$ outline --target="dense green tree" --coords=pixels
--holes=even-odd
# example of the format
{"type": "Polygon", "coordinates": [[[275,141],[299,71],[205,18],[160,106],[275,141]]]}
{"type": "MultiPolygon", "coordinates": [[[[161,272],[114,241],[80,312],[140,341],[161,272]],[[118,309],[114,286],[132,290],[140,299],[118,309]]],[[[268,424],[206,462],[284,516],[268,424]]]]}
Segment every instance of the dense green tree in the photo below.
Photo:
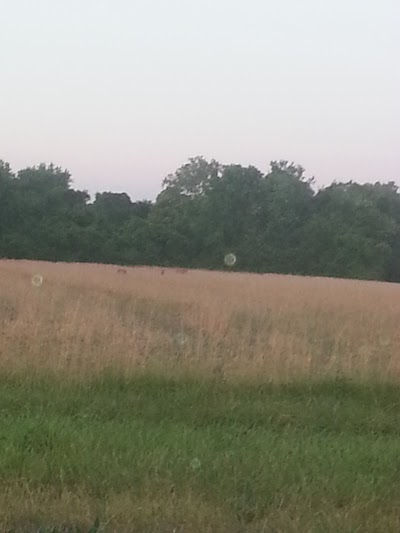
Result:
{"type": "Polygon", "coordinates": [[[7,239],[7,229],[16,225],[16,215],[15,208],[17,201],[15,193],[15,177],[11,171],[10,165],[0,160],[0,257],[6,256],[10,248],[10,244],[7,239]]]}
{"type": "Polygon", "coordinates": [[[336,183],[318,192],[315,199],[314,211],[306,226],[308,236],[306,241],[309,252],[309,259],[306,270],[311,274],[372,279],[385,279],[392,252],[395,237],[398,232],[398,222],[383,208],[385,204],[379,201],[379,194],[374,194],[369,186],[349,182],[345,184],[341,183],[336,183]]]}
{"type": "Polygon", "coordinates": [[[167,176],[163,181],[164,191],[159,195],[158,202],[164,197],[174,197],[178,195],[194,198],[201,196],[207,191],[213,179],[219,176],[222,170],[222,166],[216,161],[212,159],[209,163],[204,157],[198,156],[190,159],[187,163],[178,168],[176,172],[167,176]]]}
{"type": "Polygon", "coordinates": [[[265,176],[264,191],[258,217],[257,235],[261,238],[262,244],[260,244],[262,252],[261,263],[261,268],[269,271],[283,273],[303,273],[302,255],[301,251],[305,224],[308,217],[312,211],[314,192],[312,188],[312,180],[306,180],[304,176],[304,169],[286,161],[272,161],[269,173],[265,176]]]}
{"type": "Polygon", "coordinates": [[[97,193],[93,205],[93,211],[101,222],[106,226],[119,226],[126,222],[130,218],[132,210],[132,203],[130,197],[125,193],[120,193],[105,192],[101,193],[97,193]]]}

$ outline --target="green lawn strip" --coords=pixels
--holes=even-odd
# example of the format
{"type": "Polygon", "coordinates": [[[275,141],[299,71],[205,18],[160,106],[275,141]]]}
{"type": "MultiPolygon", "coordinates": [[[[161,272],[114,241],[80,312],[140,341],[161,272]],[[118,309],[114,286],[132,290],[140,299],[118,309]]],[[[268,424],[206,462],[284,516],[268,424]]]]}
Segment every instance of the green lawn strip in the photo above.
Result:
{"type": "MultiPolygon", "coordinates": [[[[384,520],[386,529],[395,526],[397,519],[394,511],[400,499],[400,421],[398,405],[400,388],[393,385],[359,385],[342,382],[300,383],[289,385],[232,384],[214,381],[162,379],[151,375],[128,379],[107,376],[87,383],[74,383],[48,378],[0,378],[0,478],[3,491],[25,490],[34,495],[41,492],[84,494],[93,502],[117,501],[119,495],[131,502],[133,519],[140,522],[146,515],[151,522],[147,504],[140,509],[140,502],[160,502],[159,513],[166,515],[179,501],[179,507],[192,514],[196,505],[205,509],[204,519],[212,525],[212,512],[217,522],[251,531],[263,527],[322,527],[356,527],[360,522],[365,530],[374,531],[384,520]]],[[[94,505],[104,524],[120,519],[103,507],[94,505]]],[[[55,522],[50,506],[49,514],[41,510],[44,525],[55,522]]],[[[95,520],[98,516],[88,516],[86,521],[95,520]]]]}

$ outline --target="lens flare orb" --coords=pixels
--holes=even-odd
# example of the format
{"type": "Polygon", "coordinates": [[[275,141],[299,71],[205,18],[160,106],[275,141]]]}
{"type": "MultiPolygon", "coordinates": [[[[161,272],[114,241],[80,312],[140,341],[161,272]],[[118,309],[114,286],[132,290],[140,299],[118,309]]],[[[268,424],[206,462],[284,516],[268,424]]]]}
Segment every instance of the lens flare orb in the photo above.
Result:
{"type": "Polygon", "coordinates": [[[224,262],[226,266],[231,267],[235,265],[237,261],[236,255],[233,253],[227,253],[224,258],[224,262]]]}
{"type": "Polygon", "coordinates": [[[39,274],[35,274],[32,278],[32,285],[35,287],[40,287],[43,283],[43,277],[39,274]]]}

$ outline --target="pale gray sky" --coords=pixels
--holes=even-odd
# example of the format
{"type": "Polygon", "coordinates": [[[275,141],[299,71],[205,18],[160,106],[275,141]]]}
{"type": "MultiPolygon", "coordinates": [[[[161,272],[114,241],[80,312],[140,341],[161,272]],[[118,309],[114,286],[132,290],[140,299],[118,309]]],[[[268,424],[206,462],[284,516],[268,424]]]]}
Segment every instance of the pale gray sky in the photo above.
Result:
{"type": "Polygon", "coordinates": [[[288,159],[304,166],[308,175],[316,175],[318,185],[335,179],[365,181],[380,179],[400,181],[400,0],[4,0],[0,0],[0,158],[10,162],[14,169],[42,162],[53,162],[71,170],[75,187],[96,191],[101,190],[127,191],[133,199],[152,198],[159,192],[162,178],[186,161],[189,156],[200,155],[227,163],[253,164],[266,171],[270,159],[288,159]]]}

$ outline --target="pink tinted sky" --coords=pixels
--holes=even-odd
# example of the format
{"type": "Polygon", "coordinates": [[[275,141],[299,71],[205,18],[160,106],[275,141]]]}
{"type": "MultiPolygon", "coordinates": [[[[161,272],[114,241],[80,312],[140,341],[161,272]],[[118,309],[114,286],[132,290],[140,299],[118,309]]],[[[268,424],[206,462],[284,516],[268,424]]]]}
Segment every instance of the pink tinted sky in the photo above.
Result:
{"type": "Polygon", "coordinates": [[[92,193],[102,190],[127,191],[133,199],[154,198],[160,189],[163,177],[196,154],[228,163],[254,164],[265,171],[271,159],[287,159],[303,165],[309,176],[314,175],[319,186],[335,180],[394,180],[400,184],[400,60],[400,0],[146,0],[0,0],[0,68],[0,159],[10,162],[14,170],[30,165],[51,161],[70,170],[76,187],[88,189],[92,193]]]}

